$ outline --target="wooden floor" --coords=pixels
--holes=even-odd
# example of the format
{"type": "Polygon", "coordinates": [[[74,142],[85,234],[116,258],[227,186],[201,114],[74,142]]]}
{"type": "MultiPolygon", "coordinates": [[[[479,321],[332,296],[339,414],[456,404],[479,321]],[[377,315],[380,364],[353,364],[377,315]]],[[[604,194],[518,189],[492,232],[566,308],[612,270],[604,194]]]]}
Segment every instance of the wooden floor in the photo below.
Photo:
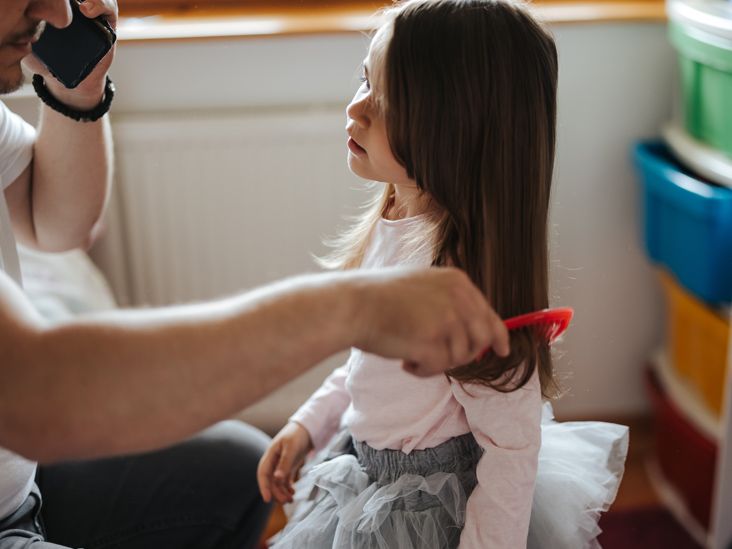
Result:
{"type": "Polygon", "coordinates": [[[618,421],[617,422],[630,426],[630,444],[624,477],[615,502],[611,510],[624,510],[641,507],[648,507],[658,505],[659,501],[651,486],[646,473],[645,464],[646,459],[652,452],[653,443],[652,438],[652,425],[649,417],[637,417],[618,421]]]}

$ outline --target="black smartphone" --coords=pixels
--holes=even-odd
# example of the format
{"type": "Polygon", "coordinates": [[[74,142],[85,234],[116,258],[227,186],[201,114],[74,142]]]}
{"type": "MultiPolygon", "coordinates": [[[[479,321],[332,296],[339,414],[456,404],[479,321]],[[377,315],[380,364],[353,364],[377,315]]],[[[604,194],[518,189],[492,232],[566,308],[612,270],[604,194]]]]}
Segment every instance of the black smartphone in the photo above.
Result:
{"type": "Polygon", "coordinates": [[[79,0],[69,0],[72,8],[73,18],[71,24],[63,29],[59,29],[48,24],[38,40],[32,47],[34,53],[44,64],[55,78],[59,80],[66,88],[74,88],[84,80],[111,48],[116,39],[116,34],[107,21],[101,18],[93,19],[88,18],[79,11],[79,0]]]}

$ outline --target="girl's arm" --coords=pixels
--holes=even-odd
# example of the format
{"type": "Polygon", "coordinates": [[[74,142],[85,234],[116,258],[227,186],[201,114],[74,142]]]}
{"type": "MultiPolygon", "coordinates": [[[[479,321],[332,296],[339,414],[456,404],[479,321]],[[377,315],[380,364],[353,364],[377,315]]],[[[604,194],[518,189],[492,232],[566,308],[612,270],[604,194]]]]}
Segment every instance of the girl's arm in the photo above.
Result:
{"type": "Polygon", "coordinates": [[[288,423],[274,438],[260,461],[257,472],[258,482],[263,499],[268,502],[274,499],[281,504],[292,503],[295,490],[293,485],[308,453],[311,449],[320,450],[338,430],[341,416],[350,402],[350,396],[344,387],[349,365],[347,364],[335,370],[321,386],[297,411],[290,419],[288,423]]]}
{"type": "Polygon", "coordinates": [[[537,466],[538,454],[541,442],[541,394],[538,375],[534,375],[524,387],[509,393],[503,393],[483,386],[472,384],[461,387],[459,383],[453,381],[453,393],[465,410],[468,423],[478,443],[485,450],[477,466],[477,484],[467,503],[465,524],[461,536],[459,549],[525,549],[527,540],[537,466]]]}
{"type": "Polygon", "coordinates": [[[341,418],[351,401],[350,396],[346,389],[345,384],[349,369],[349,362],[333,371],[320,387],[293,415],[289,420],[299,423],[308,431],[315,450],[320,450],[339,429],[341,418]]]}

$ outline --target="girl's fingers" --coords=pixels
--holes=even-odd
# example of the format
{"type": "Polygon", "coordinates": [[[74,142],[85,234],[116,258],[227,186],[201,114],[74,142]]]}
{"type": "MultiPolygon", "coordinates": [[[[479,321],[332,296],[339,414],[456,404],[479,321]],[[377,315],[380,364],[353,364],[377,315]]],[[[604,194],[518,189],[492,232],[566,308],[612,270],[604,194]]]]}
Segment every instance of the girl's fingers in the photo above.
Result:
{"type": "Polygon", "coordinates": [[[275,477],[284,480],[288,479],[291,473],[294,463],[296,457],[293,452],[291,444],[284,444],[282,450],[277,468],[275,472],[275,477]]]}
{"type": "Polygon", "coordinates": [[[289,489],[288,487],[284,486],[278,486],[278,494],[277,501],[281,504],[291,503],[293,500],[292,495],[293,497],[294,492],[289,489]]]}
{"type": "Polygon", "coordinates": [[[304,459],[300,459],[296,465],[292,469],[291,474],[289,479],[290,487],[292,488],[292,492],[294,495],[294,484],[296,483],[299,471],[300,471],[304,463],[304,459]]]}
{"type": "Polygon", "coordinates": [[[274,494],[278,502],[283,503],[283,500],[286,500],[289,495],[287,489],[286,484],[276,471],[273,477],[272,488],[274,494]]]}
{"type": "Polygon", "coordinates": [[[277,453],[273,445],[271,445],[260,460],[257,470],[257,479],[261,495],[265,502],[269,502],[272,497],[272,474],[277,453]]]}
{"type": "Polygon", "coordinates": [[[294,465],[297,457],[293,451],[292,444],[284,444],[277,467],[274,474],[275,481],[281,491],[289,501],[294,491],[291,483],[291,479],[293,475],[294,465]]]}
{"type": "Polygon", "coordinates": [[[292,489],[290,485],[289,479],[291,475],[292,453],[288,445],[284,444],[280,453],[273,475],[273,489],[279,503],[287,503],[291,501],[292,489]]]}

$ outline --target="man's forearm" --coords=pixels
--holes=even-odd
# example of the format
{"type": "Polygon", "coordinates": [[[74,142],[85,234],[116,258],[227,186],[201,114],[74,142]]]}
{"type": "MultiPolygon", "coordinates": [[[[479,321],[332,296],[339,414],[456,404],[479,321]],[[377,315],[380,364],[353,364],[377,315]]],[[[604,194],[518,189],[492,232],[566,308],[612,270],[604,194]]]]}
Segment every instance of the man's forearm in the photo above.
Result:
{"type": "Polygon", "coordinates": [[[0,445],[38,460],[88,457],[150,449],[171,443],[242,409],[331,354],[351,346],[388,358],[402,358],[408,370],[419,375],[443,374],[444,370],[468,363],[489,346],[503,357],[509,353],[508,330],[464,272],[449,268],[415,270],[394,268],[368,272],[358,271],[299,277],[237,297],[212,303],[160,310],[118,312],[47,328],[17,286],[0,272],[0,379],[12,381],[0,384],[0,445]]]}
{"type": "Polygon", "coordinates": [[[162,310],[118,312],[54,328],[42,328],[20,297],[16,298],[9,314],[21,313],[28,321],[16,333],[5,331],[3,377],[14,382],[0,385],[0,444],[38,460],[86,457],[150,449],[171,443],[242,409],[326,357],[350,345],[346,333],[350,305],[346,294],[323,282],[327,279],[319,276],[311,285],[286,282],[247,295],[213,303],[162,310]]]}
{"type": "Polygon", "coordinates": [[[35,150],[32,174],[31,197],[33,224],[37,247],[49,251],[61,251],[76,247],[87,247],[92,229],[101,217],[111,184],[112,174],[112,144],[110,124],[107,116],[96,122],[87,123],[72,121],[44,105],[35,150]]]}
{"type": "Polygon", "coordinates": [[[16,236],[20,242],[33,248],[53,252],[88,246],[92,237],[92,231],[102,215],[111,183],[112,158],[111,131],[107,117],[92,123],[75,122],[44,106],[34,151],[34,159],[30,166],[6,189],[5,193],[16,236]]]}

